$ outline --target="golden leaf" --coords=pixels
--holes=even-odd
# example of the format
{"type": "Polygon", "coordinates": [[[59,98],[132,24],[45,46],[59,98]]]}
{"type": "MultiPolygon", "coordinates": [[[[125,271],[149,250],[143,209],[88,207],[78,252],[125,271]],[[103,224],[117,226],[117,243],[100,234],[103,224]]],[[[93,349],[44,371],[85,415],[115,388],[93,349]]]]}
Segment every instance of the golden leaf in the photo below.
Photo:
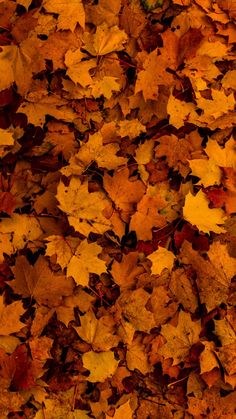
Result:
{"type": "Polygon", "coordinates": [[[72,176],[69,186],[66,186],[60,181],[57,192],[57,198],[60,204],[59,208],[67,214],[70,224],[78,231],[86,236],[91,232],[99,233],[103,233],[113,227],[112,222],[103,215],[103,211],[106,206],[110,204],[104,192],[101,191],[89,193],[88,188],[88,183],[86,182],[82,184],[78,178],[72,176]]]}
{"type": "Polygon", "coordinates": [[[189,351],[193,344],[197,343],[199,340],[199,336],[201,329],[201,321],[195,321],[197,322],[192,321],[189,313],[185,313],[184,311],[180,311],[179,315],[178,324],[176,328],[170,324],[166,324],[161,327],[161,334],[166,338],[166,343],[159,349],[159,353],[166,358],[173,358],[173,365],[176,365],[185,360],[186,357],[189,353],[189,351]]]}
{"type": "Polygon", "coordinates": [[[154,275],[160,275],[161,273],[164,269],[168,269],[170,272],[172,269],[174,264],[175,256],[172,251],[168,251],[166,248],[160,247],[157,250],[149,255],[148,258],[152,263],[151,272],[154,275]]]}
{"type": "Polygon", "coordinates": [[[42,4],[45,9],[49,12],[59,14],[58,20],[57,24],[58,30],[65,30],[69,29],[73,32],[75,29],[78,22],[83,29],[85,26],[85,14],[83,4],[81,0],[73,0],[69,3],[65,5],[65,0],[44,0],[42,4]]]}
{"type": "Polygon", "coordinates": [[[104,261],[98,258],[98,255],[101,253],[102,249],[100,246],[95,243],[89,243],[85,240],[83,240],[76,249],[75,254],[71,258],[68,264],[67,269],[67,276],[72,276],[75,280],[78,285],[88,286],[89,280],[89,273],[95,273],[99,275],[104,272],[106,272],[106,265],[104,261]]]}
{"type": "Polygon", "coordinates": [[[119,29],[118,26],[113,26],[109,28],[107,24],[103,23],[97,27],[96,33],[92,34],[86,31],[84,35],[85,47],[84,45],[85,50],[89,52],[91,55],[96,56],[105,55],[113,51],[119,51],[125,48],[123,45],[127,40],[127,36],[125,31],[119,29]]]}
{"type": "Polygon", "coordinates": [[[201,231],[208,233],[212,231],[219,234],[225,232],[224,228],[218,226],[224,224],[225,220],[225,212],[221,209],[209,208],[209,202],[205,194],[200,190],[194,197],[190,192],[188,193],[185,200],[185,204],[183,208],[183,214],[184,218],[192,224],[196,226],[201,231]]]}
{"type": "Polygon", "coordinates": [[[114,374],[117,368],[119,361],[115,359],[113,351],[109,351],[97,353],[93,351],[82,354],[83,366],[90,371],[90,375],[87,378],[88,381],[93,382],[103,382],[114,374]]]}
{"type": "Polygon", "coordinates": [[[4,304],[4,297],[0,295],[0,335],[10,335],[11,333],[15,333],[21,330],[25,325],[25,324],[20,321],[20,316],[22,316],[25,311],[25,309],[24,309],[21,301],[16,301],[11,304],[7,305],[4,304]]]}

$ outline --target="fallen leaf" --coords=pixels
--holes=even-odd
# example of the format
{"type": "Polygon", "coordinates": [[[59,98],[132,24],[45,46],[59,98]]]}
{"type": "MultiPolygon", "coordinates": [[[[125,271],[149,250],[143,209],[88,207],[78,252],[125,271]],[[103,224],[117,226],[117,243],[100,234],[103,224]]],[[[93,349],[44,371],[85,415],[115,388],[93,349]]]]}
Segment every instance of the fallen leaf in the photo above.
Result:
{"type": "Polygon", "coordinates": [[[201,231],[208,233],[212,231],[219,234],[225,232],[224,228],[219,226],[225,223],[225,215],[223,210],[219,209],[210,209],[208,205],[209,202],[205,194],[200,190],[195,196],[191,194],[191,192],[188,193],[185,200],[185,204],[183,210],[183,215],[185,219],[195,226],[201,231]]]}
{"type": "Polygon", "coordinates": [[[43,256],[40,256],[34,266],[30,265],[26,258],[23,256],[18,256],[14,270],[15,279],[9,283],[14,292],[23,296],[24,297],[29,297],[34,298],[39,304],[43,304],[52,307],[59,305],[61,303],[63,296],[67,296],[73,294],[74,285],[73,281],[67,278],[63,275],[54,274],[50,269],[46,260],[43,256]]]}
{"type": "Polygon", "coordinates": [[[201,329],[200,321],[192,321],[189,313],[185,313],[184,311],[180,311],[179,315],[178,324],[176,328],[170,324],[166,324],[161,327],[161,334],[166,338],[166,343],[159,349],[159,353],[166,358],[173,358],[173,365],[177,365],[181,362],[185,361],[190,349],[193,345],[199,341],[199,337],[201,329]]]}
{"type": "Polygon", "coordinates": [[[0,314],[1,322],[0,331],[0,335],[10,335],[10,334],[18,332],[25,326],[23,322],[20,321],[20,317],[25,313],[25,309],[23,307],[22,302],[18,301],[13,302],[12,304],[6,305],[4,303],[4,299],[2,295],[0,298],[0,314]]]}
{"type": "Polygon", "coordinates": [[[89,351],[82,355],[82,359],[84,367],[90,371],[90,373],[88,377],[88,381],[93,382],[103,382],[114,374],[117,368],[119,361],[115,359],[113,351],[109,351],[97,353],[93,351],[89,351]]]}

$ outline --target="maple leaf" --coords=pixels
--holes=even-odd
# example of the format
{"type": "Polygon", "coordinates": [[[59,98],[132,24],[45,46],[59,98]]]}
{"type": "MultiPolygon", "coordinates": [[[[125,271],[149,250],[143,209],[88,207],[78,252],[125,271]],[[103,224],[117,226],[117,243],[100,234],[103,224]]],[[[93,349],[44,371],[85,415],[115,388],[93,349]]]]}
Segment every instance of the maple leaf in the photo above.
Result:
{"type": "Polygon", "coordinates": [[[177,328],[170,324],[166,324],[161,327],[161,334],[166,338],[166,343],[159,349],[159,353],[163,355],[166,358],[173,358],[173,365],[176,365],[185,360],[187,356],[192,345],[199,341],[199,335],[201,331],[201,321],[195,321],[197,322],[192,321],[189,313],[185,313],[184,311],[180,311],[179,316],[177,328]]]}
{"type": "Polygon", "coordinates": [[[201,374],[203,374],[212,370],[217,367],[218,368],[219,368],[219,364],[216,357],[214,353],[215,347],[215,346],[214,342],[202,341],[200,342],[204,345],[204,349],[201,353],[199,358],[201,371],[201,374]]]}
{"type": "Polygon", "coordinates": [[[89,281],[89,273],[93,273],[100,274],[106,271],[106,263],[97,257],[103,249],[95,243],[89,243],[85,240],[81,242],[77,238],[69,237],[65,238],[61,236],[51,236],[46,239],[50,242],[47,246],[46,254],[50,256],[57,255],[57,262],[63,269],[66,268],[68,277],[72,276],[79,285],[87,286],[89,281]]]}
{"type": "Polygon", "coordinates": [[[65,30],[69,29],[73,32],[75,29],[78,22],[83,29],[85,26],[85,14],[83,4],[81,0],[72,0],[69,4],[65,4],[65,0],[43,0],[42,6],[50,13],[54,13],[59,14],[57,24],[58,30],[65,30]]]}
{"type": "Polygon", "coordinates": [[[196,183],[205,186],[206,187],[214,185],[219,185],[221,181],[222,173],[218,165],[216,165],[214,160],[212,159],[207,160],[201,159],[194,159],[189,161],[189,165],[191,169],[193,175],[198,177],[201,179],[196,183]]]}
{"type": "Polygon", "coordinates": [[[170,74],[166,73],[166,63],[161,60],[157,55],[157,50],[155,50],[145,57],[145,60],[143,64],[144,69],[139,72],[135,86],[135,94],[141,91],[146,102],[149,99],[156,100],[158,96],[158,86],[164,83],[164,79],[167,84],[171,85],[173,81],[173,77],[170,74]]]}
{"type": "Polygon", "coordinates": [[[71,405],[70,405],[72,394],[67,395],[65,391],[64,395],[64,399],[60,392],[57,396],[53,395],[49,398],[45,398],[40,402],[43,403],[44,407],[36,412],[35,419],[44,419],[45,412],[50,419],[64,419],[65,417],[69,419],[89,419],[87,411],[78,409],[74,409],[74,411],[71,411],[71,405]]]}
{"type": "Polygon", "coordinates": [[[78,245],[80,241],[76,238],[69,236],[65,238],[65,237],[57,235],[53,235],[48,237],[47,238],[47,244],[46,255],[51,256],[56,255],[57,257],[57,263],[62,267],[60,268],[65,269],[67,267],[70,260],[74,253],[76,248],[78,245]]]}
{"type": "Polygon", "coordinates": [[[84,367],[90,371],[90,375],[87,377],[89,382],[103,382],[114,374],[117,368],[119,361],[115,359],[113,351],[109,351],[97,353],[93,351],[82,354],[82,359],[84,367]]]}
{"type": "Polygon", "coordinates": [[[127,366],[129,370],[133,371],[137,368],[141,373],[145,375],[153,370],[153,368],[150,364],[148,359],[148,355],[145,351],[145,346],[142,341],[142,337],[141,336],[137,336],[133,341],[131,344],[127,345],[127,353],[126,358],[127,366]]]}
{"type": "Polygon", "coordinates": [[[75,145],[76,147],[74,132],[69,129],[67,125],[59,122],[54,121],[50,121],[47,125],[48,132],[47,133],[44,141],[46,142],[48,141],[53,147],[52,151],[53,155],[57,155],[61,152],[66,160],[72,156],[76,150],[75,145]]]}
{"type": "Polygon", "coordinates": [[[67,268],[67,276],[72,276],[75,280],[78,285],[88,286],[89,280],[89,273],[95,273],[99,275],[104,272],[106,272],[106,263],[102,260],[97,257],[101,252],[102,248],[95,243],[89,243],[85,240],[83,240],[76,249],[69,262],[67,268]]]}
{"type": "Polygon", "coordinates": [[[127,136],[131,139],[132,139],[139,136],[142,132],[146,132],[146,127],[137,119],[134,119],[130,120],[124,120],[119,122],[118,134],[122,137],[126,137],[127,136]]]}
{"type": "MultiPolygon", "coordinates": [[[[127,402],[123,404],[115,410],[115,413],[113,417],[115,419],[121,419],[125,418],[128,419],[132,419],[133,417],[133,410],[131,409],[129,399],[127,402]]],[[[111,417],[107,415],[106,414],[106,419],[108,419],[111,417]]]]}
{"type": "Polygon", "coordinates": [[[94,351],[107,351],[114,347],[118,345],[120,338],[114,334],[115,328],[115,321],[111,317],[107,315],[97,319],[92,309],[90,309],[84,316],[80,316],[81,327],[74,327],[80,337],[88,343],[91,344],[94,351]]]}
{"type": "Polygon", "coordinates": [[[85,31],[84,36],[85,50],[89,52],[91,55],[96,56],[104,55],[108,54],[113,51],[119,51],[125,48],[123,45],[127,40],[127,36],[124,30],[120,30],[117,25],[109,27],[105,22],[97,27],[95,35],[85,31]]]}
{"type": "Polygon", "coordinates": [[[50,305],[51,307],[59,305],[62,300],[62,297],[72,294],[74,285],[72,280],[66,279],[64,275],[56,275],[50,270],[46,259],[42,256],[40,256],[34,266],[30,265],[26,258],[23,256],[18,256],[16,260],[16,264],[13,270],[15,277],[15,279],[9,283],[14,292],[23,296],[24,297],[33,297],[40,304],[50,305]]]}
{"type": "Polygon", "coordinates": [[[104,188],[107,192],[111,199],[116,205],[117,209],[121,210],[121,217],[124,221],[128,220],[130,215],[133,211],[134,205],[135,204],[140,201],[145,191],[145,187],[143,183],[139,180],[129,180],[129,172],[128,168],[124,168],[124,169],[116,171],[113,177],[105,173],[104,178],[104,188]]]}
{"type": "Polygon", "coordinates": [[[231,167],[235,169],[236,171],[236,154],[235,145],[235,141],[232,136],[225,144],[225,148],[221,148],[217,142],[213,140],[209,139],[206,146],[205,151],[206,153],[218,166],[223,167],[231,167]]]}
{"type": "Polygon", "coordinates": [[[186,264],[190,263],[197,276],[197,284],[200,296],[201,303],[205,303],[208,310],[211,310],[223,302],[227,302],[229,294],[229,288],[231,281],[236,269],[236,264],[234,259],[229,256],[226,246],[218,244],[212,244],[212,249],[209,250],[209,260],[205,260],[197,251],[193,250],[191,245],[189,242],[185,241],[182,246],[181,250],[180,259],[186,264]]]}
{"type": "Polygon", "coordinates": [[[188,193],[185,199],[185,204],[183,208],[183,214],[184,218],[192,224],[196,226],[201,231],[208,233],[212,231],[219,234],[225,232],[224,228],[219,226],[218,224],[222,225],[225,221],[225,214],[223,210],[219,209],[210,209],[208,205],[209,202],[205,194],[200,190],[195,196],[191,194],[191,192],[188,193]]]}
{"type": "Polygon", "coordinates": [[[174,126],[174,127],[178,129],[184,126],[185,122],[191,121],[196,119],[198,115],[197,115],[195,111],[196,107],[192,102],[185,102],[178,99],[172,95],[170,95],[168,101],[167,107],[167,111],[170,117],[169,118],[170,124],[174,126]]]}
{"type": "Polygon", "coordinates": [[[127,319],[134,326],[136,330],[141,331],[148,333],[156,324],[153,313],[146,308],[146,305],[150,297],[150,296],[146,291],[141,288],[133,291],[124,291],[121,295],[117,301],[118,311],[120,307],[122,311],[122,316],[127,319]]]}
{"type": "Polygon", "coordinates": [[[227,97],[224,91],[212,89],[211,93],[212,97],[211,101],[200,96],[197,100],[197,103],[198,107],[204,110],[204,116],[201,118],[203,121],[204,117],[210,116],[216,118],[214,119],[218,118],[225,113],[229,111],[234,109],[235,103],[234,95],[232,94],[228,95],[227,97]]]}
{"type": "Polygon", "coordinates": [[[81,183],[79,179],[72,176],[69,186],[65,186],[62,181],[59,183],[57,193],[57,198],[60,204],[59,208],[67,214],[69,222],[75,229],[75,230],[80,232],[86,236],[91,232],[99,233],[103,233],[108,230],[112,229],[113,226],[110,220],[103,215],[103,211],[109,202],[104,192],[100,191],[89,193],[88,188],[88,182],[81,183]]]}
{"type": "Polygon", "coordinates": [[[86,60],[82,61],[82,58],[84,58],[84,55],[79,48],[75,50],[68,50],[65,55],[65,64],[67,67],[67,74],[74,83],[77,83],[84,87],[85,87],[93,83],[93,80],[89,72],[92,68],[96,67],[96,60],[94,59],[86,60]]]}
{"type": "Polygon", "coordinates": [[[176,312],[178,308],[177,304],[173,299],[171,292],[167,290],[164,286],[158,286],[153,289],[150,300],[151,308],[151,310],[153,313],[156,324],[157,328],[158,327],[163,324],[169,319],[173,317],[176,312]]]}
{"type": "Polygon", "coordinates": [[[90,84],[92,95],[95,98],[99,98],[102,94],[105,98],[109,99],[111,98],[114,91],[120,91],[120,85],[117,81],[116,82],[117,78],[109,76],[104,76],[102,80],[97,80],[90,84]]]}
{"type": "Polygon", "coordinates": [[[232,343],[219,348],[215,351],[215,353],[220,361],[221,364],[226,371],[228,375],[232,376],[230,375],[236,374],[236,343],[234,342],[232,343]]]}
{"type": "Polygon", "coordinates": [[[68,102],[67,101],[56,96],[46,96],[44,91],[44,94],[39,98],[32,96],[27,98],[28,100],[22,103],[18,109],[18,112],[23,113],[27,115],[28,123],[32,123],[36,126],[43,126],[45,122],[46,115],[50,115],[59,120],[68,122],[72,122],[76,119],[76,115],[72,108],[68,106],[68,102]]]}
{"type": "Polygon", "coordinates": [[[119,146],[117,143],[103,144],[103,138],[100,132],[94,134],[89,136],[87,143],[82,143],[79,151],[74,157],[75,161],[77,164],[77,169],[78,173],[82,173],[93,161],[96,161],[99,167],[107,168],[108,170],[115,169],[120,166],[126,163],[127,159],[123,157],[119,157],[115,154],[119,151],[119,146]]]}
{"type": "Polygon", "coordinates": [[[0,90],[6,89],[12,85],[12,83],[16,82],[18,89],[19,93],[24,94],[29,89],[31,82],[31,74],[32,76],[31,67],[31,61],[30,57],[25,54],[22,50],[15,45],[9,46],[2,46],[0,54],[0,63],[2,74],[0,85],[0,90]]]}
{"type": "Polygon", "coordinates": [[[189,311],[192,313],[194,313],[198,306],[198,302],[197,295],[195,294],[193,285],[190,278],[188,278],[187,271],[186,273],[184,269],[180,268],[178,270],[172,271],[170,285],[169,283],[170,289],[171,291],[178,300],[183,306],[184,309],[189,311]]]}
{"type": "Polygon", "coordinates": [[[144,268],[140,265],[138,263],[138,253],[136,252],[131,252],[126,255],[124,254],[122,258],[122,260],[119,264],[115,259],[112,265],[111,273],[114,280],[121,288],[121,289],[130,288],[135,285],[136,280],[137,276],[144,272],[144,268]]]}
{"type": "Polygon", "coordinates": [[[24,214],[20,215],[15,213],[9,218],[3,219],[1,222],[0,247],[0,256],[5,252],[9,254],[14,253],[18,249],[22,249],[26,245],[26,241],[28,242],[37,240],[42,233],[40,225],[36,218],[30,217],[24,214]]]}
{"type": "Polygon", "coordinates": [[[223,319],[219,320],[214,320],[215,328],[215,333],[219,338],[224,348],[225,345],[229,345],[235,343],[236,336],[236,332],[233,326],[227,317],[223,319]]]}
{"type": "Polygon", "coordinates": [[[75,320],[75,314],[74,310],[77,306],[81,312],[87,312],[91,307],[94,302],[95,298],[91,296],[80,288],[76,288],[78,290],[74,291],[73,295],[66,297],[63,298],[63,302],[60,306],[56,307],[56,311],[58,320],[62,322],[68,327],[69,322],[73,320],[75,320]]]}
{"type": "Polygon", "coordinates": [[[151,273],[154,275],[160,275],[163,270],[164,269],[168,269],[170,272],[172,269],[174,264],[175,256],[172,251],[168,251],[166,248],[160,247],[157,250],[149,255],[148,258],[152,263],[151,269],[151,273]]]}
{"type": "Polygon", "coordinates": [[[12,333],[15,333],[21,330],[25,325],[20,320],[20,316],[22,316],[25,311],[23,307],[22,302],[18,301],[13,302],[12,304],[6,305],[4,303],[4,298],[2,295],[0,298],[0,317],[1,321],[0,326],[0,335],[8,335],[12,333]]]}
{"type": "Polygon", "coordinates": [[[147,189],[145,194],[140,201],[137,206],[137,210],[131,217],[130,226],[130,230],[136,231],[137,236],[138,240],[152,240],[152,227],[163,227],[166,223],[166,219],[164,215],[165,214],[161,214],[161,209],[166,207],[166,202],[159,193],[161,188],[159,187],[148,185],[147,189]]]}

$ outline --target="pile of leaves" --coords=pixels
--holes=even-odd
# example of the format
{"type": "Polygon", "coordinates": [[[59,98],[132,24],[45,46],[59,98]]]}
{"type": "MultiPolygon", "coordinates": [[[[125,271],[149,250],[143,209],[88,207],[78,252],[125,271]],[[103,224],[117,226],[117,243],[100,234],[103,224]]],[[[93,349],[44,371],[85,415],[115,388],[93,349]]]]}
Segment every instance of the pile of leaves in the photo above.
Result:
{"type": "Polygon", "coordinates": [[[96,0],[0,0],[0,155],[1,159],[0,196],[0,414],[1,418],[70,419],[149,419],[234,418],[236,406],[236,305],[235,288],[236,258],[236,155],[234,138],[236,86],[235,44],[236,40],[236,4],[234,0],[96,0]]]}

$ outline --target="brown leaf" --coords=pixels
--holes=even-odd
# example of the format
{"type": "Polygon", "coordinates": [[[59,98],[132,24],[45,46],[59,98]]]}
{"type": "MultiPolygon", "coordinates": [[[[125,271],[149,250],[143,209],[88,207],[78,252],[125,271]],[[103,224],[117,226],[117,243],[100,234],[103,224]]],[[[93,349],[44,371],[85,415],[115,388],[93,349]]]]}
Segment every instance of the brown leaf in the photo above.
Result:
{"type": "Polygon", "coordinates": [[[53,307],[59,305],[64,297],[72,294],[74,287],[73,279],[68,279],[63,275],[56,274],[51,271],[46,260],[43,256],[40,256],[34,266],[30,265],[26,258],[23,256],[18,256],[14,270],[15,279],[9,283],[15,293],[22,295],[24,297],[29,297],[34,298],[40,304],[48,305],[49,307],[53,307]]]}

